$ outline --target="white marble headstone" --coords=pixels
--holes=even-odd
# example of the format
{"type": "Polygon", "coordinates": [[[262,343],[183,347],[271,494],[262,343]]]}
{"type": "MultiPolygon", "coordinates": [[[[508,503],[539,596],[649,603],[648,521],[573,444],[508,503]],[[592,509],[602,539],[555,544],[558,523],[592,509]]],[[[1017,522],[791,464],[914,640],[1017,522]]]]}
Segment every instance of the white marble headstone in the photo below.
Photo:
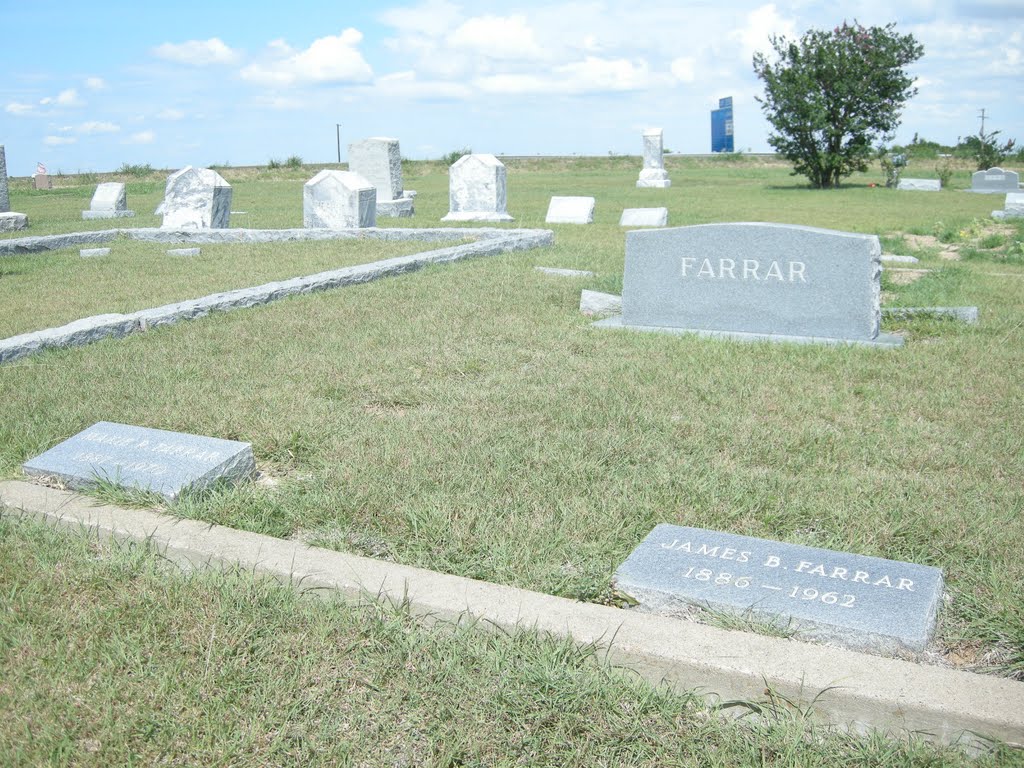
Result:
{"type": "Polygon", "coordinates": [[[168,177],[164,199],[156,212],[163,215],[162,229],[180,230],[187,229],[227,228],[229,224],[232,188],[215,170],[187,166],[168,177]]]}
{"type": "Polygon", "coordinates": [[[309,228],[345,229],[349,228],[372,227],[376,225],[376,191],[370,181],[357,173],[349,171],[322,170],[305,184],[303,190],[303,226],[309,228]]]}
{"type": "Polygon", "coordinates": [[[462,157],[449,168],[450,212],[441,221],[484,221],[497,222],[514,220],[507,212],[506,185],[506,168],[493,154],[470,154],[462,157]]]}
{"type": "Polygon", "coordinates": [[[644,131],[643,136],[643,166],[636,185],[639,188],[666,188],[672,185],[664,166],[663,155],[663,130],[651,128],[644,131]]]}

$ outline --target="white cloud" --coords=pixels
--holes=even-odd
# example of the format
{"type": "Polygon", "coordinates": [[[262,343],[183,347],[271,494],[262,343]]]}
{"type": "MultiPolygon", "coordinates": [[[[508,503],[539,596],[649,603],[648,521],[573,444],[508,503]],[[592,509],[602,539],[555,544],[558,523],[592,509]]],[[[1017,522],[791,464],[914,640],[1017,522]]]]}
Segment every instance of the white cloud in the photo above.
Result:
{"type": "Polygon", "coordinates": [[[179,120],[185,118],[185,113],[180,110],[172,108],[165,108],[155,115],[158,119],[167,120],[179,120]]]}
{"type": "Polygon", "coordinates": [[[77,106],[83,106],[85,102],[79,97],[77,90],[73,88],[62,90],[54,99],[46,98],[40,101],[41,104],[54,104],[60,106],[72,107],[77,106]]]}
{"type": "MultiPolygon", "coordinates": [[[[287,86],[306,83],[363,83],[372,80],[373,71],[357,48],[363,37],[362,33],[353,28],[347,28],[340,35],[318,38],[307,49],[282,58],[251,64],[242,69],[240,74],[243,79],[269,86],[287,86]]],[[[281,41],[275,41],[270,48],[279,52],[288,46],[281,41]]]]}
{"type": "Polygon", "coordinates": [[[77,131],[82,134],[88,134],[109,133],[121,131],[119,126],[110,122],[94,121],[88,121],[77,126],[77,131]]]}
{"type": "Polygon", "coordinates": [[[414,71],[402,71],[380,77],[374,83],[374,90],[379,92],[388,97],[399,97],[417,100],[462,100],[470,98],[474,91],[463,83],[438,80],[420,80],[414,71]]]}
{"type": "Polygon", "coordinates": [[[696,60],[692,57],[681,57],[673,60],[670,65],[670,70],[673,76],[681,82],[689,83],[696,81],[695,66],[696,60]]]}
{"type": "Polygon", "coordinates": [[[525,74],[501,74],[477,78],[473,83],[483,92],[510,94],[547,93],[578,94],[596,92],[643,90],[665,80],[664,76],[653,75],[645,61],[639,60],[635,62],[624,59],[604,59],[588,56],[585,60],[552,68],[551,75],[525,74]]]}
{"type": "Polygon", "coordinates": [[[483,16],[470,18],[457,28],[448,38],[448,43],[456,49],[475,53],[486,58],[506,60],[530,60],[544,58],[544,51],[538,44],[533,30],[521,14],[507,17],[493,16],[483,16]]]}
{"type": "Polygon", "coordinates": [[[771,52],[770,36],[783,36],[791,40],[798,38],[794,19],[781,16],[774,3],[770,3],[759,7],[748,14],[745,25],[731,33],[729,37],[739,43],[745,63],[749,66],[755,52],[771,52]]]}
{"type": "Polygon", "coordinates": [[[102,90],[108,88],[106,83],[101,77],[90,77],[85,79],[85,86],[91,90],[102,90]]]}
{"type": "Polygon", "coordinates": [[[73,144],[77,142],[77,138],[73,137],[48,135],[43,139],[43,143],[48,146],[56,146],[73,144]]]}
{"type": "Polygon", "coordinates": [[[16,102],[10,102],[5,107],[6,112],[16,116],[24,116],[32,114],[34,110],[34,106],[33,105],[16,102]]]}
{"type": "Polygon", "coordinates": [[[149,144],[154,142],[156,137],[155,133],[151,130],[140,131],[129,136],[123,143],[128,144],[149,144]]]}
{"type": "Polygon", "coordinates": [[[239,59],[239,53],[228,46],[219,38],[215,37],[207,40],[191,40],[180,44],[164,43],[152,49],[152,54],[156,57],[175,62],[197,66],[205,66],[213,64],[229,64],[239,59]]]}

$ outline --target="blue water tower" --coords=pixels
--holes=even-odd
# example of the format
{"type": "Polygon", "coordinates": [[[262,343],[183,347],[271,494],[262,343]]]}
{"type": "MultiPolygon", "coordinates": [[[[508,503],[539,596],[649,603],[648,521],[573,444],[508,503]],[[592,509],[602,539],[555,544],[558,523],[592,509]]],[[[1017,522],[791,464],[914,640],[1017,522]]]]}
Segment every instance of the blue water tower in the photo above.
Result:
{"type": "Polygon", "coordinates": [[[719,99],[719,109],[711,111],[711,149],[713,153],[734,151],[733,120],[733,111],[732,96],[719,99]]]}

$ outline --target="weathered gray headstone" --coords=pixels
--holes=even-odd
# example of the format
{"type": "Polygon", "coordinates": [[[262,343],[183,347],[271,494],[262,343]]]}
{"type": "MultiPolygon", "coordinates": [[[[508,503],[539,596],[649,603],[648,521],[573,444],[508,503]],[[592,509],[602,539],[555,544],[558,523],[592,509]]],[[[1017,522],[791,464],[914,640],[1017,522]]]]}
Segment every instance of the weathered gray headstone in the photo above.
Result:
{"type": "Polygon", "coordinates": [[[155,213],[163,215],[162,229],[181,230],[194,229],[227,228],[229,224],[232,187],[213,169],[186,167],[168,176],[164,199],[155,213]]]}
{"type": "Polygon", "coordinates": [[[619,225],[625,227],[666,227],[668,219],[668,209],[664,207],[657,208],[636,208],[624,209],[620,217],[619,225]]]}
{"type": "Polygon", "coordinates": [[[992,216],[997,219],[1018,218],[1024,217],[1024,193],[1010,193],[1006,195],[1004,203],[1004,209],[1000,211],[993,211],[992,216]]]}
{"type": "Polygon", "coordinates": [[[166,251],[167,255],[176,256],[184,256],[188,257],[201,255],[201,248],[197,247],[188,248],[170,249],[166,251]]]}
{"type": "Polygon", "coordinates": [[[621,296],[583,289],[581,295],[579,309],[582,314],[590,316],[600,316],[620,314],[622,305],[621,296]]]}
{"type": "Polygon", "coordinates": [[[756,223],[706,224],[665,230],[637,230],[627,233],[622,317],[599,322],[600,326],[731,337],[736,339],[899,346],[902,338],[880,333],[880,302],[881,248],[877,237],[798,226],[756,223]]]}
{"type": "Polygon", "coordinates": [[[15,231],[28,228],[28,218],[26,214],[11,212],[0,213],[0,232],[15,231]]]}
{"type": "Polygon", "coordinates": [[[108,247],[103,247],[101,248],[94,248],[80,249],[79,253],[81,258],[100,257],[109,255],[112,250],[108,247]]]}
{"type": "Polygon", "coordinates": [[[636,184],[637,188],[666,188],[672,185],[664,166],[663,155],[663,129],[651,129],[644,130],[643,137],[643,166],[636,184]]]}
{"type": "Polygon", "coordinates": [[[81,212],[83,220],[130,217],[134,217],[134,211],[127,209],[125,184],[117,182],[106,182],[98,185],[90,204],[90,210],[81,212]]]}
{"type": "Polygon", "coordinates": [[[414,193],[407,194],[403,187],[400,145],[398,139],[382,137],[374,137],[348,145],[348,162],[349,170],[362,176],[376,188],[376,216],[407,217],[414,215],[414,193]]]}
{"type": "Polygon", "coordinates": [[[588,224],[593,222],[595,205],[596,201],[594,197],[576,196],[553,196],[550,200],[546,216],[546,223],[588,224]]]}
{"type": "Polygon", "coordinates": [[[671,615],[688,615],[695,606],[749,615],[784,628],[796,629],[801,636],[835,643],[851,648],[892,654],[923,651],[932,638],[943,589],[942,571],[934,567],[662,523],[658,524],[615,573],[615,588],[638,601],[642,610],[671,615]]]}
{"type": "Polygon", "coordinates": [[[909,178],[901,177],[896,188],[901,191],[941,191],[941,182],[937,179],[927,179],[909,178]]]}
{"type": "Polygon", "coordinates": [[[99,481],[107,481],[122,487],[154,491],[172,500],[183,492],[203,490],[221,481],[234,483],[253,475],[255,466],[251,445],[247,443],[107,422],[99,422],[25,463],[22,468],[28,475],[56,477],[71,488],[82,488],[99,481]]]}
{"type": "Polygon", "coordinates": [[[450,211],[441,221],[482,221],[497,222],[512,221],[513,217],[507,213],[506,182],[506,168],[493,154],[470,154],[462,157],[449,168],[450,211]]]}
{"type": "Polygon", "coordinates": [[[1007,193],[1020,191],[1019,174],[1014,171],[1004,170],[996,166],[987,170],[978,171],[972,174],[972,184],[971,191],[979,193],[1007,193]]]}
{"type": "Polygon", "coordinates": [[[10,208],[8,179],[6,167],[5,150],[3,145],[0,145],[0,214],[9,212],[10,208]]]}
{"type": "Polygon", "coordinates": [[[359,174],[349,171],[322,170],[305,184],[303,190],[303,225],[307,228],[345,229],[350,228],[372,227],[376,225],[376,191],[372,184],[359,174]]]}
{"type": "Polygon", "coordinates": [[[33,176],[33,181],[34,189],[39,190],[48,190],[52,189],[52,178],[47,174],[38,174],[38,173],[33,176]]]}

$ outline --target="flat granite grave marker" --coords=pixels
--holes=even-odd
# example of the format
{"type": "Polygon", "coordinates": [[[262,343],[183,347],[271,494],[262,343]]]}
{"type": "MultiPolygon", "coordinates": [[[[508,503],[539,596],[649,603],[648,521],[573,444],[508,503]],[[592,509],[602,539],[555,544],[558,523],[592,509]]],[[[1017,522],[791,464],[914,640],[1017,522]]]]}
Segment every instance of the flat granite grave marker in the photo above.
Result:
{"type": "Polygon", "coordinates": [[[90,210],[81,212],[83,220],[130,217],[134,217],[134,211],[127,209],[126,194],[126,188],[124,183],[114,182],[106,182],[98,185],[90,203],[90,210]]]}
{"type": "Polygon", "coordinates": [[[73,489],[83,488],[100,480],[110,481],[121,487],[153,491],[173,500],[183,492],[203,490],[220,481],[237,482],[251,476],[255,469],[254,457],[249,443],[107,422],[99,422],[22,465],[27,475],[56,477],[73,489]]]}
{"type": "Polygon", "coordinates": [[[851,343],[878,346],[900,346],[902,338],[880,333],[880,302],[881,248],[877,237],[798,226],[756,223],[727,223],[658,230],[636,230],[627,233],[621,317],[600,321],[596,326],[730,337],[735,339],[827,343],[851,343]]]}
{"type": "Polygon", "coordinates": [[[902,191],[941,191],[941,181],[937,179],[901,178],[897,185],[897,190],[902,191]]]}
{"type": "Polygon", "coordinates": [[[942,570],[933,567],[670,524],[658,524],[614,573],[615,588],[637,601],[643,611],[672,615],[689,615],[696,606],[754,616],[779,627],[799,630],[801,637],[836,643],[850,648],[889,654],[923,651],[932,638],[943,589],[942,570]]]}
{"type": "Polygon", "coordinates": [[[630,208],[624,209],[620,217],[619,226],[626,227],[666,227],[668,219],[668,209],[664,207],[656,208],[630,208]]]}
{"type": "Polygon", "coordinates": [[[1020,191],[1019,174],[1014,171],[1004,170],[996,166],[987,170],[981,170],[972,174],[972,186],[970,191],[978,193],[1007,193],[1020,191]]]}
{"type": "Polygon", "coordinates": [[[507,213],[506,180],[506,167],[494,155],[481,153],[463,156],[449,168],[449,186],[450,210],[441,221],[477,221],[500,222],[512,221],[513,217],[507,213]]]}
{"type": "Polygon", "coordinates": [[[588,224],[593,222],[594,212],[596,201],[594,197],[576,196],[551,196],[545,222],[549,223],[588,224]]]}
{"type": "Polygon", "coordinates": [[[303,188],[303,227],[308,228],[340,229],[370,227],[376,226],[376,191],[373,185],[358,173],[324,169],[306,182],[303,188]]]}
{"type": "Polygon", "coordinates": [[[164,215],[161,229],[179,230],[192,229],[228,228],[229,224],[232,193],[231,185],[213,169],[187,166],[168,176],[163,201],[155,213],[164,215]]]}

